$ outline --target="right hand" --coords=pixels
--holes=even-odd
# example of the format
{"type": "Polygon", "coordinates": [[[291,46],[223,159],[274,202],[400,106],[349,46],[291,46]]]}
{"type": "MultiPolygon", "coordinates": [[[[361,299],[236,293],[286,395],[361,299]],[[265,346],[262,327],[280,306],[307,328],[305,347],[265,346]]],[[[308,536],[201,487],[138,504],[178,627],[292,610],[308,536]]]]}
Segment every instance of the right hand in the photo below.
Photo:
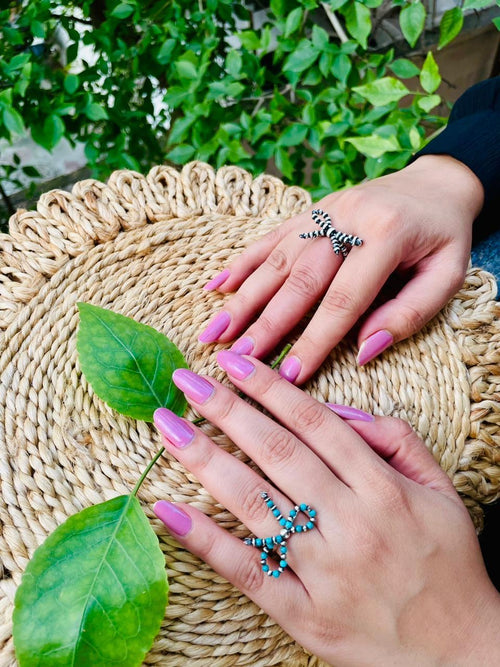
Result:
{"type": "Polygon", "coordinates": [[[462,285],[470,255],[473,222],[481,209],[484,195],[481,183],[470,169],[450,156],[422,156],[403,170],[327,196],[314,206],[330,213],[335,228],[361,237],[365,243],[360,247],[354,247],[344,261],[333,253],[329,240],[324,238],[308,240],[299,238],[299,233],[314,229],[310,211],[295,216],[253,244],[229,266],[229,276],[218,289],[224,293],[237,290],[237,294],[224,305],[224,326],[210,336],[201,336],[202,342],[227,342],[243,334],[247,345],[235,351],[261,358],[270,353],[312,307],[319,301],[318,309],[283,363],[280,371],[288,380],[300,384],[312,375],[330,352],[367,310],[393,271],[407,275],[407,282],[398,294],[378,307],[366,317],[358,333],[359,354],[358,363],[365,363],[392,343],[409,337],[429,321],[462,285]]]}

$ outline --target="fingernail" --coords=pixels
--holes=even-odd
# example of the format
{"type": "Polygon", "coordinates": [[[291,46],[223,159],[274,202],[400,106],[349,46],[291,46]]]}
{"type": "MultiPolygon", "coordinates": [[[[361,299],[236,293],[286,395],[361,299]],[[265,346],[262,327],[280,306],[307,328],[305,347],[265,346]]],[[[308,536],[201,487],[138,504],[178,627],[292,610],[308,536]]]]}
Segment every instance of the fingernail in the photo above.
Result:
{"type": "Polygon", "coordinates": [[[237,379],[242,380],[248,378],[251,373],[256,369],[253,363],[247,359],[232,351],[224,350],[217,354],[217,361],[219,365],[231,375],[237,379]]]}
{"type": "Polygon", "coordinates": [[[357,357],[357,364],[362,365],[370,361],[393,343],[394,339],[391,333],[386,330],[379,330],[367,338],[361,345],[357,357]]]}
{"type": "Polygon", "coordinates": [[[366,422],[370,422],[374,421],[374,416],[356,408],[348,406],[336,404],[326,403],[325,405],[333,411],[337,415],[344,419],[362,421],[366,422]]]}
{"type": "Polygon", "coordinates": [[[221,286],[226,280],[229,277],[230,273],[229,269],[225,269],[218,274],[205,285],[202,289],[209,291],[214,290],[221,286]]]}
{"type": "Polygon", "coordinates": [[[214,392],[214,387],[208,381],[187,369],[176,369],[172,375],[172,379],[175,385],[190,399],[197,403],[203,404],[211,397],[214,392]]]}
{"type": "Polygon", "coordinates": [[[249,355],[253,352],[254,346],[254,342],[252,338],[248,337],[242,337],[235,342],[231,348],[231,351],[237,354],[242,355],[249,355]]]}
{"type": "Polygon", "coordinates": [[[192,520],[183,510],[172,503],[164,500],[160,500],[153,505],[153,510],[156,516],[164,523],[168,530],[179,536],[186,536],[191,529],[192,525],[192,520]]]}
{"type": "Polygon", "coordinates": [[[226,330],[230,323],[231,319],[229,313],[222,311],[215,316],[215,317],[208,325],[198,338],[199,341],[203,343],[210,343],[216,341],[222,333],[226,330]]]}
{"type": "Polygon", "coordinates": [[[281,365],[279,370],[279,374],[290,382],[294,382],[298,376],[300,372],[301,368],[301,363],[297,356],[290,356],[285,359],[281,365]]]}
{"type": "Polygon", "coordinates": [[[188,424],[174,413],[166,408],[158,408],[154,414],[154,422],[159,431],[164,435],[166,439],[178,448],[184,448],[192,441],[195,435],[194,429],[188,424]]]}

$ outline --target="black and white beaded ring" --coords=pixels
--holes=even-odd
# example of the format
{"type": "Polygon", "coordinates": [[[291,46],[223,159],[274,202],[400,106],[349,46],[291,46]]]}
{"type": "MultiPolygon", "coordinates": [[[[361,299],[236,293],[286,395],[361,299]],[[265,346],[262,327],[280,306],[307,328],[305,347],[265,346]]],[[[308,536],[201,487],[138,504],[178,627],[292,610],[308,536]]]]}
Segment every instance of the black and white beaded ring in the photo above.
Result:
{"type": "Polygon", "coordinates": [[[288,565],[287,558],[288,549],[286,543],[293,534],[306,533],[314,528],[316,519],[316,511],[306,504],[295,505],[287,517],[284,517],[273,501],[265,491],[260,495],[282,528],[278,535],[262,538],[244,538],[244,544],[261,549],[261,562],[262,570],[269,576],[278,578],[288,565]],[[268,562],[268,558],[272,552],[277,556],[279,565],[277,569],[272,570],[268,562]],[[297,517],[300,513],[306,514],[309,520],[304,524],[295,524],[297,517]]]}
{"type": "Polygon", "coordinates": [[[363,240],[359,237],[341,232],[334,228],[329,214],[320,209],[314,209],[311,214],[314,221],[321,229],[310,232],[299,234],[300,238],[311,238],[326,237],[330,239],[335,254],[342,253],[343,257],[347,257],[349,250],[348,246],[362,246],[363,240]]]}

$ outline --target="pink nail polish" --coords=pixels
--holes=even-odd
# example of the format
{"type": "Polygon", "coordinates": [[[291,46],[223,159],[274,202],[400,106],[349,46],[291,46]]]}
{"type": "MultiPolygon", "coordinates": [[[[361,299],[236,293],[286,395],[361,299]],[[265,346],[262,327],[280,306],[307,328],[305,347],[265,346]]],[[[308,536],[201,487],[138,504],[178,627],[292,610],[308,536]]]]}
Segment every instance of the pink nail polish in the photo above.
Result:
{"type": "Polygon", "coordinates": [[[254,347],[254,342],[252,338],[248,337],[242,337],[235,342],[231,348],[231,351],[237,354],[242,355],[248,355],[252,354],[254,347]]]}
{"type": "Polygon", "coordinates": [[[379,330],[370,336],[361,344],[357,358],[357,362],[359,365],[363,365],[373,359],[379,354],[393,343],[394,339],[391,333],[386,330],[379,330]]]}
{"type": "Polygon", "coordinates": [[[374,421],[374,416],[356,408],[349,406],[342,405],[336,404],[326,403],[325,405],[329,408],[336,414],[344,419],[362,421],[366,422],[370,422],[374,421]]]}
{"type": "Polygon", "coordinates": [[[215,316],[215,317],[208,325],[198,338],[199,341],[203,343],[208,343],[215,342],[219,337],[229,326],[231,319],[229,313],[222,311],[215,316]]]}
{"type": "Polygon", "coordinates": [[[225,269],[218,274],[206,284],[203,288],[204,290],[209,291],[214,290],[221,286],[227,279],[229,277],[230,273],[229,269],[225,269]]]}
{"type": "Polygon", "coordinates": [[[217,354],[217,361],[220,366],[236,379],[242,380],[247,378],[255,371],[255,367],[253,363],[247,359],[232,351],[224,350],[217,354]]]}
{"type": "Polygon", "coordinates": [[[168,530],[177,535],[182,537],[186,536],[192,527],[192,521],[188,514],[174,504],[164,500],[157,501],[153,508],[155,515],[164,523],[168,530]]]}
{"type": "Polygon", "coordinates": [[[174,383],[180,390],[184,392],[187,397],[197,403],[203,404],[211,397],[214,392],[214,386],[205,379],[187,369],[176,369],[171,376],[174,383]]]}
{"type": "Polygon", "coordinates": [[[297,356],[290,356],[285,359],[281,365],[279,369],[279,374],[290,382],[293,383],[299,375],[301,368],[301,363],[297,356]]]}
{"type": "Polygon", "coordinates": [[[194,429],[186,422],[171,411],[166,408],[158,408],[154,414],[154,422],[159,431],[163,434],[168,441],[178,448],[184,448],[194,439],[195,433],[194,429]]]}

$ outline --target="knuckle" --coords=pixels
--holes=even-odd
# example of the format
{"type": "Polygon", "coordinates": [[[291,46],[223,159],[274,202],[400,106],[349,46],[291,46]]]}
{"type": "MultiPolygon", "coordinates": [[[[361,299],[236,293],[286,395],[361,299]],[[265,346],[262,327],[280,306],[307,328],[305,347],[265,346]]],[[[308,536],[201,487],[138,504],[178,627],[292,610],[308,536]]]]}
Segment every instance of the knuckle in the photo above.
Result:
{"type": "Polygon", "coordinates": [[[279,466],[284,463],[288,464],[292,461],[297,452],[297,442],[294,436],[279,427],[270,431],[265,437],[262,444],[263,448],[263,457],[270,466],[279,466]]]}
{"type": "Polygon", "coordinates": [[[401,325],[400,333],[405,337],[412,334],[416,331],[420,330],[427,322],[426,318],[418,308],[407,303],[400,306],[399,314],[401,325]]]}
{"type": "Polygon", "coordinates": [[[294,292],[300,296],[308,296],[319,293],[323,287],[322,280],[310,268],[303,266],[297,266],[292,271],[287,281],[287,286],[294,292]]]}
{"type": "Polygon", "coordinates": [[[269,268],[276,273],[280,274],[280,275],[289,273],[290,267],[290,262],[289,258],[285,252],[278,247],[273,250],[268,257],[265,264],[269,268]]]}
{"type": "Polygon", "coordinates": [[[460,267],[455,268],[450,270],[448,274],[448,280],[450,291],[456,292],[461,288],[464,282],[465,274],[465,270],[460,267]]]}
{"type": "Polygon", "coordinates": [[[277,322],[272,319],[268,314],[262,313],[258,320],[258,324],[260,328],[264,331],[266,337],[272,337],[276,335],[277,326],[277,322]]]}
{"type": "Polygon", "coordinates": [[[212,420],[219,424],[225,423],[232,415],[235,409],[235,405],[236,397],[232,393],[228,392],[228,395],[223,398],[221,397],[214,406],[215,409],[212,415],[212,420]]]}
{"type": "Polygon", "coordinates": [[[268,518],[268,507],[263,501],[261,496],[262,490],[262,484],[259,477],[259,483],[252,482],[241,489],[239,493],[238,506],[241,506],[242,513],[248,523],[255,522],[262,522],[268,518]]]}
{"type": "Polygon", "coordinates": [[[358,314],[358,306],[351,292],[347,289],[336,286],[328,291],[323,300],[321,305],[330,315],[334,315],[335,317],[344,316],[347,314],[358,314]]]}
{"type": "Polygon", "coordinates": [[[329,415],[325,412],[325,408],[320,404],[309,399],[303,399],[299,405],[295,406],[293,411],[295,424],[299,431],[303,430],[306,431],[316,430],[322,427],[329,415]]]}
{"type": "Polygon", "coordinates": [[[238,588],[244,592],[250,592],[254,595],[259,592],[263,585],[265,576],[263,572],[259,561],[254,558],[244,558],[239,561],[236,566],[234,576],[234,581],[238,588]]]}

